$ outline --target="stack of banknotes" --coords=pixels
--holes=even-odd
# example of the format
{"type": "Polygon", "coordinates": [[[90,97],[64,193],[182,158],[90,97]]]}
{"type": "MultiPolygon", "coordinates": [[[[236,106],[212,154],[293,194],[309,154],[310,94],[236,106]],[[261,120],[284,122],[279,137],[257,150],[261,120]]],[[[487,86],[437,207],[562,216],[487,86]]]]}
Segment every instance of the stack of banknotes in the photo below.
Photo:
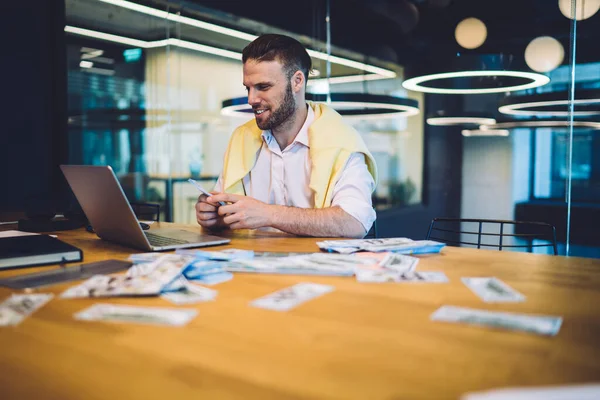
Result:
{"type": "Polygon", "coordinates": [[[420,254],[439,253],[446,244],[429,240],[414,240],[407,238],[384,238],[382,239],[361,239],[339,240],[332,240],[317,242],[317,244],[321,250],[345,254],[349,254],[361,251],[374,252],[393,252],[403,254],[420,254]]]}

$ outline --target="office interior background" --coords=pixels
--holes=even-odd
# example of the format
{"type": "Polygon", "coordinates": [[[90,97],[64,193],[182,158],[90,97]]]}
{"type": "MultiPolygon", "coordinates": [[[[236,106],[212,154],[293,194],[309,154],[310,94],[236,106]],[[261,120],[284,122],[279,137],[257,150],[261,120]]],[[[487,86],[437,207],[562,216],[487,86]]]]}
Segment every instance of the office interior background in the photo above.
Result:
{"type": "MultiPolygon", "coordinates": [[[[187,1],[54,0],[3,3],[1,28],[6,42],[1,70],[9,98],[3,110],[6,123],[2,137],[2,219],[9,220],[20,212],[32,217],[74,212],[77,207],[57,166],[62,163],[112,166],[130,201],[161,204],[161,220],[195,224],[194,205],[199,193],[186,179],[197,178],[210,190],[219,175],[227,142],[234,128],[249,119],[242,78],[241,50],[259,34],[280,33],[295,37],[309,49],[314,67],[307,85],[310,98],[329,102],[361,133],[377,162],[381,178],[373,198],[380,237],[424,238],[432,218],[445,217],[543,221],[556,226],[559,254],[600,258],[600,138],[600,51],[600,0],[309,0],[301,2],[266,0],[259,4],[237,0],[187,1]]],[[[531,251],[549,253],[551,248],[532,247],[531,251]]]]}

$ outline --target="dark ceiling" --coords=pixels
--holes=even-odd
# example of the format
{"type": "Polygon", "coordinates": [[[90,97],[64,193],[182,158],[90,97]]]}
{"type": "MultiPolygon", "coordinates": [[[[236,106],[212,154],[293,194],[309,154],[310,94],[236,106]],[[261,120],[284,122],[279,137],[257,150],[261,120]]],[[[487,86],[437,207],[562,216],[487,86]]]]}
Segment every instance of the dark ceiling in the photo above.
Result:
{"type": "MultiPolygon", "coordinates": [[[[536,37],[547,35],[552,36],[561,42],[565,49],[565,64],[569,60],[570,49],[571,21],[562,15],[558,6],[558,0],[330,0],[331,32],[334,45],[386,60],[406,64],[418,63],[435,59],[444,54],[467,53],[504,53],[522,57],[527,44],[536,37]],[[459,47],[454,38],[454,30],[459,21],[468,17],[480,18],[486,25],[488,30],[487,40],[480,48],[468,51],[459,47]]],[[[293,1],[289,0],[263,0],[259,2],[250,2],[246,0],[188,0],[187,3],[193,3],[219,11],[254,20],[296,33],[326,41],[325,17],[326,11],[326,0],[293,1]]],[[[600,38],[600,12],[590,18],[577,23],[577,63],[600,61],[598,42],[600,38]]]]}

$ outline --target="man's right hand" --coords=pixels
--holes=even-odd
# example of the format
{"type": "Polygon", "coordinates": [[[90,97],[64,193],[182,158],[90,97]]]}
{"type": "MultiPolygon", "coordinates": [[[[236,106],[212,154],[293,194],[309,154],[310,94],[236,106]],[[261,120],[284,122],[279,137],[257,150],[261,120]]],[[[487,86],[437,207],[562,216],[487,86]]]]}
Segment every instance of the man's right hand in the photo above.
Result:
{"type": "Polygon", "coordinates": [[[211,203],[207,201],[207,196],[203,194],[198,197],[198,200],[195,207],[196,211],[196,217],[198,224],[204,228],[212,230],[222,229],[228,226],[223,221],[223,217],[218,215],[218,211],[219,203],[211,203]]]}

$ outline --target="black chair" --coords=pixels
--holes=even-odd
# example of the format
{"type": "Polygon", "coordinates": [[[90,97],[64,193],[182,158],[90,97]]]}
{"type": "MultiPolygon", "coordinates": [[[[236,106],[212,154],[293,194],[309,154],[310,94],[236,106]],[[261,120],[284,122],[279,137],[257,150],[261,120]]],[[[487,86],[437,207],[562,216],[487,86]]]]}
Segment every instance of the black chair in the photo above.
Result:
{"type": "Polygon", "coordinates": [[[153,203],[144,203],[130,202],[132,209],[139,220],[143,220],[159,222],[160,218],[160,205],[153,203]]]}
{"type": "Polygon", "coordinates": [[[371,228],[367,233],[364,238],[367,239],[374,238],[378,238],[377,221],[377,219],[375,219],[371,228]]]}
{"type": "Polygon", "coordinates": [[[557,253],[556,231],[553,225],[542,222],[516,221],[504,220],[474,219],[448,218],[434,218],[430,224],[426,239],[442,242],[452,245],[459,245],[475,246],[479,249],[483,247],[501,250],[509,248],[522,248],[532,252],[534,247],[552,247],[555,256],[557,253]],[[544,243],[533,243],[533,239],[541,239],[544,243]]]}
{"type": "MultiPolygon", "coordinates": [[[[152,221],[159,222],[160,216],[160,205],[151,203],[142,203],[130,202],[133,211],[138,220],[152,221]]],[[[91,233],[95,233],[92,227],[86,220],[86,230],[91,233]]],[[[144,223],[140,223],[143,229],[149,229],[149,225],[144,223]]]]}

